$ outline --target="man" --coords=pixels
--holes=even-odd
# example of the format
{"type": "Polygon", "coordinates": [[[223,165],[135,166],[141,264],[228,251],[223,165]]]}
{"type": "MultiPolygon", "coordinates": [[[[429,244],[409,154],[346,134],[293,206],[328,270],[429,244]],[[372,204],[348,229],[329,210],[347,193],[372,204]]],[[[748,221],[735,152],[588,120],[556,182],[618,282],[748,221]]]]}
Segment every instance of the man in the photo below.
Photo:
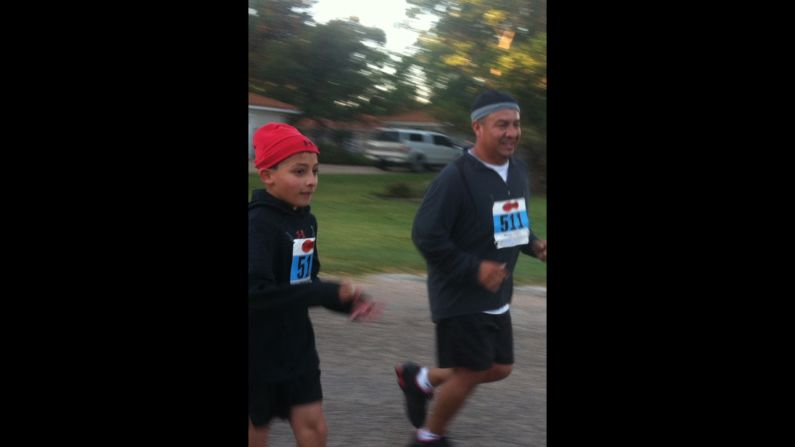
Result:
{"type": "Polygon", "coordinates": [[[411,423],[419,429],[411,446],[450,446],[445,430],[467,398],[479,384],[501,380],[510,375],[514,361],[510,305],[513,289],[512,273],[520,251],[545,262],[547,244],[532,233],[528,216],[529,184],[526,165],[514,156],[521,135],[519,103],[506,92],[490,90],[479,95],[472,106],[471,120],[476,139],[475,145],[457,160],[446,167],[430,185],[414,220],[412,238],[428,265],[428,288],[432,319],[436,326],[438,368],[426,368],[411,362],[396,366],[398,382],[406,397],[406,409],[411,423]],[[427,402],[433,397],[435,402],[426,420],[427,402]]]}

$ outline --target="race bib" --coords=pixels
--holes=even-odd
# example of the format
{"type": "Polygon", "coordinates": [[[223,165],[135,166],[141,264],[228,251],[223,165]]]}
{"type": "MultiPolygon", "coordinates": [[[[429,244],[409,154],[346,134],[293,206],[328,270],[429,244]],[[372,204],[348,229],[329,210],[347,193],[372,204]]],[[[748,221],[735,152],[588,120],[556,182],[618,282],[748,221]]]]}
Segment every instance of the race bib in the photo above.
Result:
{"type": "Polygon", "coordinates": [[[495,202],[493,206],[493,216],[494,238],[495,243],[498,249],[527,244],[529,242],[530,228],[530,222],[527,212],[525,199],[523,197],[509,200],[495,202]]]}
{"type": "Polygon", "coordinates": [[[295,239],[293,243],[292,264],[290,274],[290,284],[296,284],[306,283],[311,281],[313,255],[316,238],[303,238],[301,239],[295,239]]]}

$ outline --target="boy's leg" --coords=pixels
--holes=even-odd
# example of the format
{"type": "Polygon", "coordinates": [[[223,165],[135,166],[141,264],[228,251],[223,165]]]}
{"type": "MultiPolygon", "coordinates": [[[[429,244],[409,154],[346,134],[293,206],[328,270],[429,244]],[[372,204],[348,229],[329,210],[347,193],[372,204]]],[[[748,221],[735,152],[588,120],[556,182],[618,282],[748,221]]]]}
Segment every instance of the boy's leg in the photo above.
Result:
{"type": "Polygon", "coordinates": [[[325,418],[322,409],[322,400],[316,402],[293,406],[290,415],[290,422],[298,447],[326,447],[328,431],[325,418]]]}
{"type": "Polygon", "coordinates": [[[299,374],[290,384],[290,406],[289,419],[298,447],[326,447],[327,427],[322,408],[323,395],[319,369],[299,374]]]}
{"type": "Polygon", "coordinates": [[[266,447],[269,431],[268,425],[258,427],[254,426],[251,420],[249,420],[248,439],[248,447],[266,447]]]}

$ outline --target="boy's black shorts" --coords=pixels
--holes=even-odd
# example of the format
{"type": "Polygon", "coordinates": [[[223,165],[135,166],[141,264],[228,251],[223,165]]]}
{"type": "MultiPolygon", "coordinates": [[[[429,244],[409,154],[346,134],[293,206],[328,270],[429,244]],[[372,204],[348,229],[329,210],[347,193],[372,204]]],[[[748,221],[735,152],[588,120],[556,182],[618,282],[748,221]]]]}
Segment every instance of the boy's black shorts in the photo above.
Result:
{"type": "Polygon", "coordinates": [[[437,356],[440,368],[462,367],[476,371],[483,371],[489,369],[493,363],[504,364],[514,364],[512,325],[510,311],[497,315],[479,313],[441,319],[436,323],[437,356]]]}
{"type": "Polygon", "coordinates": [[[323,399],[319,369],[296,376],[293,380],[282,382],[269,383],[258,389],[251,390],[249,397],[249,416],[254,426],[262,426],[267,424],[275,417],[289,420],[290,410],[292,406],[317,402],[323,399]]]}

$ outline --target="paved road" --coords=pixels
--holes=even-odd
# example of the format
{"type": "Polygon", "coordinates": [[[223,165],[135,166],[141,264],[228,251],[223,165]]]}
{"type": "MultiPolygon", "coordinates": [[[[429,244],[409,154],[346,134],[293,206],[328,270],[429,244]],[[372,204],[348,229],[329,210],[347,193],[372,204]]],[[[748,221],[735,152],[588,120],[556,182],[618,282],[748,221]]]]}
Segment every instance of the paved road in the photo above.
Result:
{"type": "MultiPolygon", "coordinates": [[[[402,394],[397,386],[393,369],[394,364],[410,359],[426,365],[435,363],[434,327],[430,319],[424,278],[410,275],[378,275],[361,278],[358,283],[387,306],[380,321],[367,324],[350,323],[341,315],[319,308],[311,310],[321,362],[324,408],[329,428],[328,447],[401,447],[407,445],[414,430],[404,415],[402,394]]],[[[450,434],[457,447],[491,447],[514,446],[546,447],[546,288],[520,287],[515,292],[512,306],[515,346],[515,362],[513,374],[503,382],[481,385],[450,427],[450,434]]],[[[291,447],[295,445],[289,425],[283,421],[275,421],[272,425],[270,447],[291,447]]]]}

